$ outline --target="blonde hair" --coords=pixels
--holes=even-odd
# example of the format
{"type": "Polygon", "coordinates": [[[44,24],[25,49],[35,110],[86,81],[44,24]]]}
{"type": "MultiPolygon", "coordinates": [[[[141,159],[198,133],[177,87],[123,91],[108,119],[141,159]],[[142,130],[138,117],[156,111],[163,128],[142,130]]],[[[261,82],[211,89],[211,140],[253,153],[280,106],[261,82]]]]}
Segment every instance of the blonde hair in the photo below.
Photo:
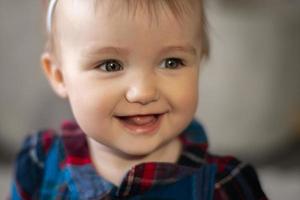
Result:
{"type": "MultiPolygon", "coordinates": [[[[157,16],[157,7],[166,7],[171,11],[174,16],[180,20],[180,17],[191,10],[193,7],[195,2],[200,2],[201,22],[201,30],[202,48],[202,52],[204,56],[209,56],[209,42],[206,27],[207,29],[207,24],[205,15],[204,10],[203,0],[109,0],[113,3],[118,2],[124,3],[128,10],[133,8],[134,9],[132,13],[136,13],[137,8],[141,6],[147,8],[148,12],[151,16],[157,16]],[[190,6],[187,6],[187,2],[188,4],[190,6]]],[[[48,39],[53,42],[53,38],[51,38],[53,18],[55,10],[56,5],[59,0],[49,0],[46,18],[46,23],[48,35],[49,35],[48,39]]],[[[48,43],[48,50],[53,50],[51,44],[52,42],[48,43]]],[[[101,0],[94,0],[96,4],[101,0]]]]}

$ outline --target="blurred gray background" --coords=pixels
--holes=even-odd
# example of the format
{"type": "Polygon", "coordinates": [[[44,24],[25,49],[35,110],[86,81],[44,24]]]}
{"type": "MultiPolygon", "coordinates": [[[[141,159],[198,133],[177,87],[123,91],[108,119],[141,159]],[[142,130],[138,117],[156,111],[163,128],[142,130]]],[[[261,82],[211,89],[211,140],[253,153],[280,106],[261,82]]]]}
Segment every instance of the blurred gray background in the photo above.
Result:
{"type": "MultiPolygon", "coordinates": [[[[263,186],[270,199],[287,200],[299,199],[300,193],[300,0],[247,0],[209,0],[206,6],[209,34],[211,42],[211,55],[209,60],[204,63],[201,73],[200,86],[200,98],[197,118],[201,120],[207,130],[210,142],[210,150],[215,153],[222,154],[233,154],[253,164],[257,167],[263,186]]],[[[62,119],[71,117],[68,105],[54,95],[44,77],[40,68],[39,57],[43,49],[44,35],[44,26],[41,1],[30,0],[26,1],[6,0],[0,0],[0,176],[0,199],[4,198],[9,188],[13,157],[26,133],[42,128],[49,127],[59,128],[59,124],[62,119]]]]}

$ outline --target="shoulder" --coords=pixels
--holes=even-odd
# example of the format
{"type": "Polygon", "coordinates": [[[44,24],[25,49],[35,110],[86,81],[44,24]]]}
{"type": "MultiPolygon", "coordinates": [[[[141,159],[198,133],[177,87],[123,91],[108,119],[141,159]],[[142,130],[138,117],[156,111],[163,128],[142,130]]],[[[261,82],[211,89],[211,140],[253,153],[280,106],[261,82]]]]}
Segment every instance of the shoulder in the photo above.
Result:
{"type": "Polygon", "coordinates": [[[255,170],[250,164],[246,164],[231,156],[221,156],[213,155],[208,152],[208,143],[204,128],[200,123],[194,120],[184,132],[184,134],[181,138],[183,142],[184,146],[183,155],[180,161],[185,164],[197,167],[210,166],[216,169],[215,175],[214,194],[214,199],[217,200],[225,199],[232,200],[245,200],[243,199],[252,200],[263,200],[267,199],[264,193],[260,184],[259,179],[255,170]]]}
{"type": "Polygon", "coordinates": [[[16,158],[15,163],[15,170],[13,180],[13,184],[11,194],[13,198],[17,196],[21,199],[29,199],[33,198],[41,184],[43,178],[43,174],[45,162],[47,158],[48,152],[50,151],[58,137],[54,130],[50,129],[45,130],[37,131],[27,136],[23,143],[21,148],[16,158]]]}
{"type": "Polygon", "coordinates": [[[242,200],[246,199],[253,200],[266,200],[267,198],[263,191],[256,172],[253,166],[249,165],[251,164],[244,163],[235,158],[231,156],[223,156],[225,157],[209,155],[208,154],[207,159],[208,163],[216,165],[217,169],[215,180],[214,197],[215,200],[227,199],[242,200]]]}
{"type": "Polygon", "coordinates": [[[58,137],[58,136],[54,130],[50,129],[44,129],[46,130],[42,130],[34,132],[28,135],[27,136],[23,142],[21,149],[17,157],[17,160],[23,157],[24,156],[28,155],[28,152],[32,152],[29,154],[31,158],[32,159],[38,162],[40,162],[45,159],[45,157],[47,154],[50,148],[54,142],[58,137]],[[36,153],[35,157],[34,155],[33,157],[32,153],[36,153]]]}

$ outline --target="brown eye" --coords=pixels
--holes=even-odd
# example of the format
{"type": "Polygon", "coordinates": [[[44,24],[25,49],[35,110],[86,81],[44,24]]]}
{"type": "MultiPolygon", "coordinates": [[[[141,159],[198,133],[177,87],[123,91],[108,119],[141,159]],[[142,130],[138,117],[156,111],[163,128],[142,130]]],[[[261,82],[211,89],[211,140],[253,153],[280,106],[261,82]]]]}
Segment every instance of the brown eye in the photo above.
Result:
{"type": "Polygon", "coordinates": [[[184,64],[182,59],[178,58],[170,58],[166,59],[163,63],[163,66],[161,66],[162,68],[173,69],[177,69],[186,65],[184,64]]]}
{"type": "Polygon", "coordinates": [[[119,61],[115,60],[107,60],[103,62],[99,65],[98,66],[99,69],[106,72],[114,72],[123,70],[123,66],[121,65],[119,61]]]}

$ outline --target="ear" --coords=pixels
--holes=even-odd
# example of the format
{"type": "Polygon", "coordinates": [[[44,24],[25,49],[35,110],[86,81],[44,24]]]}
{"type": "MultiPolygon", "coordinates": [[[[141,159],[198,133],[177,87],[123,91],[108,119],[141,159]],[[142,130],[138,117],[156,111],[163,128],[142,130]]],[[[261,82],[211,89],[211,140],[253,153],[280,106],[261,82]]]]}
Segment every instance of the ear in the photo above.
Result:
{"type": "Polygon", "coordinates": [[[67,98],[67,91],[65,85],[63,74],[61,67],[56,66],[54,59],[48,52],[44,52],[41,57],[41,63],[44,73],[46,76],[53,89],[56,93],[58,95],[63,98],[67,98]]]}

